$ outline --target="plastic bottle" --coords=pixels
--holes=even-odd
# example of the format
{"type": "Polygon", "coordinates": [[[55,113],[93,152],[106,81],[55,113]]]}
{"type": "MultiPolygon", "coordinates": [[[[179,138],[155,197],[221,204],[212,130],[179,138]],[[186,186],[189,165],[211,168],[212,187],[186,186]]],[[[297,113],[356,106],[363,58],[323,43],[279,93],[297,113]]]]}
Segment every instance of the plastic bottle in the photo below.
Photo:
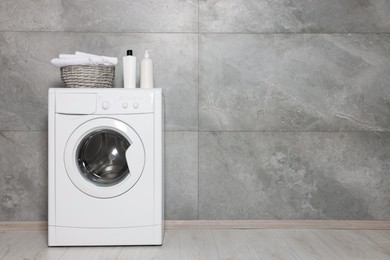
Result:
{"type": "Polygon", "coordinates": [[[136,57],[132,55],[132,50],[127,50],[127,56],[124,56],[123,59],[123,70],[124,84],[124,88],[136,88],[136,57]]]}
{"type": "Polygon", "coordinates": [[[153,62],[150,58],[149,51],[150,53],[150,50],[146,50],[144,56],[144,57],[141,63],[141,68],[140,83],[140,87],[143,88],[153,88],[153,62]]]}

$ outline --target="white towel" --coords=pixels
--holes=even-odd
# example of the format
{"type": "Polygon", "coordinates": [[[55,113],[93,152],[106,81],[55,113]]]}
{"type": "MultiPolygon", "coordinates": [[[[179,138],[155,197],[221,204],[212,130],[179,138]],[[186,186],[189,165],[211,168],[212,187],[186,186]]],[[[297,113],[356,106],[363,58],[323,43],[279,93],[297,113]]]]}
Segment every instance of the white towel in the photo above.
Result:
{"type": "Polygon", "coordinates": [[[74,54],[60,54],[59,57],[61,59],[69,59],[80,58],[84,58],[86,57],[80,56],[78,56],[74,54]]]}
{"type": "MultiPolygon", "coordinates": [[[[96,58],[100,58],[102,59],[102,63],[112,64],[113,65],[117,65],[118,61],[119,60],[115,57],[100,56],[98,55],[92,54],[76,51],[75,54],[77,56],[85,57],[96,58]]],[[[96,62],[99,60],[93,60],[96,62]]],[[[99,64],[101,64],[100,62],[99,64]]]]}
{"type": "Polygon", "coordinates": [[[109,65],[114,65],[114,66],[118,64],[118,60],[116,57],[112,57],[102,56],[91,54],[80,52],[77,51],[75,54],[61,54],[60,53],[59,58],[52,59],[51,63],[58,67],[61,67],[71,65],[106,65],[111,66],[109,65]]]}
{"type": "Polygon", "coordinates": [[[57,67],[62,67],[72,65],[91,65],[91,63],[88,57],[82,57],[78,58],[69,58],[65,59],[55,58],[51,60],[51,63],[57,67]]]}

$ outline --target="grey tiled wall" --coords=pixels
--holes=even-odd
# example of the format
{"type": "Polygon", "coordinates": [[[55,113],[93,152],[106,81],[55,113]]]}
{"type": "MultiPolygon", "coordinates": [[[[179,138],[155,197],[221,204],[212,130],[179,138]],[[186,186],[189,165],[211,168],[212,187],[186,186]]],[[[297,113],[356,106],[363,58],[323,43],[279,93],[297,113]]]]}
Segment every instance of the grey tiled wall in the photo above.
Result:
{"type": "MultiPolygon", "coordinates": [[[[82,51],[120,57],[131,47],[139,59],[146,48],[154,51],[156,87],[164,88],[166,99],[165,215],[167,219],[352,219],[390,220],[390,15],[390,2],[370,0],[293,1],[233,0],[106,1],[100,0],[38,1],[17,0],[0,2],[0,220],[46,220],[47,212],[47,88],[61,86],[59,71],[48,62],[60,53],[82,51]]],[[[118,64],[115,87],[122,86],[122,66],[118,64]]]]}

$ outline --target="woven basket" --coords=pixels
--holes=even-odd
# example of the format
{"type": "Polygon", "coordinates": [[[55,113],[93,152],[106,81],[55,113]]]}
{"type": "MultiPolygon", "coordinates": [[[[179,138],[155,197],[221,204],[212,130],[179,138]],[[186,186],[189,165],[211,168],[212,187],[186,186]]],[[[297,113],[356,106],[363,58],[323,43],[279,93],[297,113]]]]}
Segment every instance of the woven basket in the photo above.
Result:
{"type": "Polygon", "coordinates": [[[115,74],[115,66],[97,65],[72,65],[68,66],[60,67],[62,81],[65,83],[66,87],[73,88],[112,88],[112,86],[115,74]]]}

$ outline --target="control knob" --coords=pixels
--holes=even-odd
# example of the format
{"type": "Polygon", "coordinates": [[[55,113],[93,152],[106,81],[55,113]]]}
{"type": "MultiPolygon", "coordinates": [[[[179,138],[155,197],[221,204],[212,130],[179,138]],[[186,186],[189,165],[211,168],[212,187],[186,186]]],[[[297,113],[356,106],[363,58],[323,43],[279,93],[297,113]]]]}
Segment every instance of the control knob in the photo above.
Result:
{"type": "Polygon", "coordinates": [[[106,110],[110,107],[110,103],[106,101],[104,101],[101,106],[102,106],[103,109],[106,110]]]}

